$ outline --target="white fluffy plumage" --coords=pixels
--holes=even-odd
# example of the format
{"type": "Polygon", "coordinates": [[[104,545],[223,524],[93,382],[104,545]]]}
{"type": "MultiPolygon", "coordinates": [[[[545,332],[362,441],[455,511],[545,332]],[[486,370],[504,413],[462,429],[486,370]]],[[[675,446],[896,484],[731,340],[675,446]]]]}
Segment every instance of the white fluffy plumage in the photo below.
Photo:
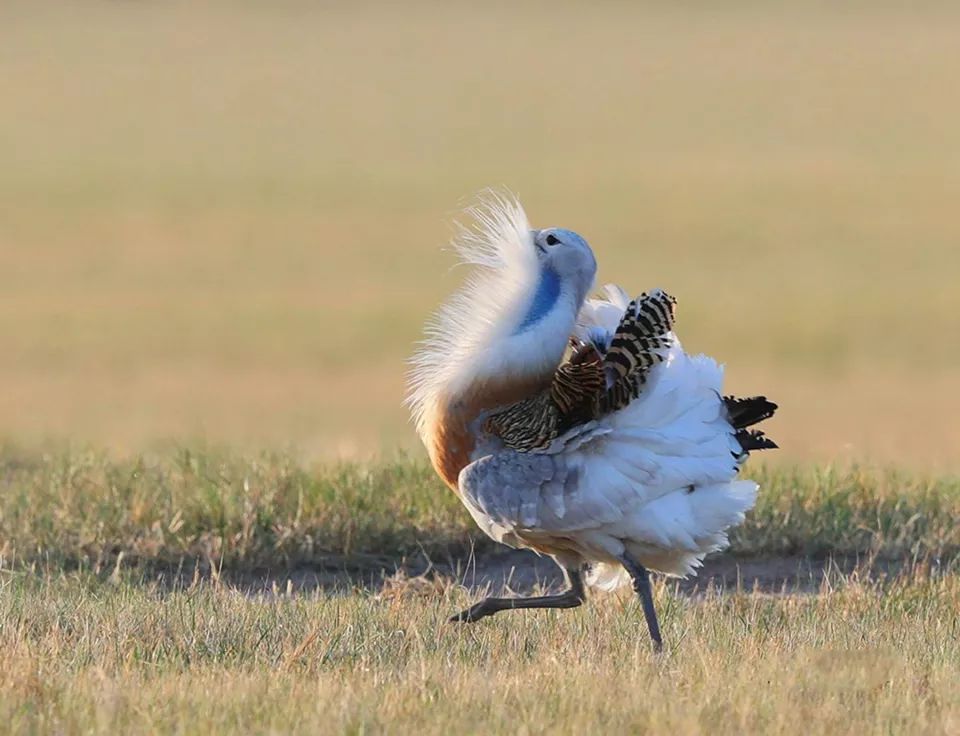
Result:
{"type": "MultiPolygon", "coordinates": [[[[675,338],[664,362],[656,366],[638,398],[622,409],[600,420],[599,427],[606,431],[591,445],[579,450],[581,463],[588,468],[582,494],[611,495],[607,488],[628,488],[627,494],[616,494],[620,517],[588,531],[592,543],[615,555],[624,547],[648,567],[669,575],[686,576],[696,571],[706,554],[727,547],[726,529],[740,523],[755,501],[758,485],[751,480],[736,480],[739,464],[734,457],[742,454],[722,401],[723,368],[708,356],[689,356],[675,338]]],[[[621,287],[606,285],[606,298],[587,300],[578,318],[577,334],[584,338],[600,331],[612,338],[630,300],[621,287]]],[[[602,561],[592,567],[588,580],[594,586],[609,590],[629,581],[620,564],[602,561]]]]}
{"type": "Polygon", "coordinates": [[[425,336],[411,362],[407,403],[421,438],[430,431],[430,422],[437,405],[462,393],[468,385],[484,379],[517,376],[530,372],[553,369],[560,360],[573,321],[553,313],[553,322],[543,327],[561,337],[559,341],[540,341],[531,333],[513,334],[532,299],[541,273],[527,216],[518,200],[507,195],[490,191],[464,213],[469,224],[457,222],[458,232],[452,243],[462,265],[474,267],[464,284],[426,323],[425,336]]]}
{"type": "Polygon", "coordinates": [[[498,437],[484,433],[481,419],[490,411],[529,397],[549,386],[571,336],[607,351],[631,301],[621,288],[607,285],[605,298],[585,299],[595,276],[596,262],[588,243],[575,232],[558,228],[532,230],[518,201],[491,194],[469,212],[476,224],[461,228],[455,244],[462,261],[475,267],[464,285],[428,323],[425,340],[412,362],[408,403],[438,474],[457,492],[480,527],[495,540],[549,554],[565,569],[572,586],[563,594],[519,601],[489,598],[456,616],[455,620],[474,621],[501,610],[528,607],[571,607],[583,602],[583,567],[590,566],[586,582],[608,589],[627,581],[626,567],[640,596],[655,645],[661,643],[646,568],[679,577],[692,573],[706,554],[727,545],[727,529],[741,520],[754,503],[758,487],[753,481],[736,479],[747,449],[776,446],[744,429],[770,416],[776,407],[761,396],[729,404],[722,396],[723,369],[709,357],[687,355],[676,338],[648,373],[637,397],[621,408],[574,427],[542,449],[525,452],[508,449],[498,437]]]}

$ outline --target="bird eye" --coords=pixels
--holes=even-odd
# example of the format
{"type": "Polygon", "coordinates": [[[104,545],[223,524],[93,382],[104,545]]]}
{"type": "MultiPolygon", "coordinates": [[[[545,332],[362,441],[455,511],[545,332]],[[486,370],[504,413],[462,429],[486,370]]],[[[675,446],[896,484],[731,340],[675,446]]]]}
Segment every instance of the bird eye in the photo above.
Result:
{"type": "Polygon", "coordinates": [[[552,234],[548,234],[545,240],[547,245],[555,245],[560,243],[560,240],[556,236],[552,234]]]}

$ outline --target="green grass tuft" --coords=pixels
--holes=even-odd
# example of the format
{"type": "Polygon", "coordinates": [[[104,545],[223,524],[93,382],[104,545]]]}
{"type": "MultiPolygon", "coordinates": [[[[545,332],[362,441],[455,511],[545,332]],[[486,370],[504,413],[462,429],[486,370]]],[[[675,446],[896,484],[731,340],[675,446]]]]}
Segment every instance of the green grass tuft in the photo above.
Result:
{"type": "MultiPolygon", "coordinates": [[[[430,554],[455,553],[489,545],[454,495],[442,485],[425,462],[415,459],[305,466],[280,453],[243,456],[227,452],[182,450],[161,457],[114,460],[98,452],[27,453],[9,449],[0,452],[0,536],[4,558],[22,563],[41,562],[55,566],[111,566],[122,552],[125,563],[162,566],[198,562],[237,571],[316,564],[335,558],[372,555],[394,559],[423,550],[430,554]]],[[[749,474],[762,484],[758,506],[731,536],[732,552],[739,555],[851,555],[954,557],[960,550],[960,480],[954,477],[925,478],[893,471],[825,468],[758,469],[749,474]]]]}

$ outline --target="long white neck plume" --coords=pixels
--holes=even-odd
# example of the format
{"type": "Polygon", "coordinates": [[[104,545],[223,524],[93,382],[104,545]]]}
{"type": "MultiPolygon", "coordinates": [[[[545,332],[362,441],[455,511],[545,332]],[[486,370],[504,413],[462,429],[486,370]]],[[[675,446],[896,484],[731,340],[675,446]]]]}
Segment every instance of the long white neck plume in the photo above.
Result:
{"type": "Polygon", "coordinates": [[[426,337],[410,363],[408,404],[421,437],[436,410],[483,381],[508,381],[551,372],[558,365],[574,325],[579,298],[567,284],[558,282],[556,299],[539,312],[533,301],[543,293],[543,270],[538,258],[526,214],[517,200],[492,193],[467,211],[473,224],[461,225],[454,245],[463,263],[474,267],[465,283],[427,323],[426,337]]]}

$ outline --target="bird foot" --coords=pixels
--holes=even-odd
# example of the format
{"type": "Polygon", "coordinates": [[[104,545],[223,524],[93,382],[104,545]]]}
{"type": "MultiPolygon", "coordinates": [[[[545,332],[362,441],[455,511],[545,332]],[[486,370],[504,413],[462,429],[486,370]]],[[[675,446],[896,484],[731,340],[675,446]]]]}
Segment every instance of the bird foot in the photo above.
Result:
{"type": "Polygon", "coordinates": [[[472,623],[491,615],[500,609],[491,610],[488,605],[486,600],[483,600],[449,618],[447,622],[454,623],[472,623]]]}

